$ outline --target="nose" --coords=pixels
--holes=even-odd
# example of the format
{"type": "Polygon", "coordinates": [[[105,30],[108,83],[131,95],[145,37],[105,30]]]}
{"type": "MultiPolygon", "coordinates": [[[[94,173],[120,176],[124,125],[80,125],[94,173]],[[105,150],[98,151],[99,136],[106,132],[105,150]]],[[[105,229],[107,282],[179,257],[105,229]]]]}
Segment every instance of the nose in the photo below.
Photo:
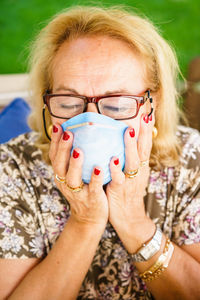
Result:
{"type": "Polygon", "coordinates": [[[85,111],[89,112],[93,112],[98,113],[97,107],[95,103],[88,103],[87,106],[87,110],[85,111]]]}

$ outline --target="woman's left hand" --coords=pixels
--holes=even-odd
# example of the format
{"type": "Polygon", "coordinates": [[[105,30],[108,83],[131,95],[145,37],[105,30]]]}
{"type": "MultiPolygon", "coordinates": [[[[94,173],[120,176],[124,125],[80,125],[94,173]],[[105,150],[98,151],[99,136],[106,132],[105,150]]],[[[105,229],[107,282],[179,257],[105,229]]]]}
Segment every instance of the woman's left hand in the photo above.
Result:
{"type": "Polygon", "coordinates": [[[154,122],[154,118],[149,120],[148,117],[143,115],[141,118],[140,130],[137,142],[133,128],[128,128],[125,133],[124,140],[125,138],[125,170],[129,171],[138,170],[138,172],[136,176],[132,178],[127,177],[121,170],[120,164],[117,164],[117,158],[113,157],[111,161],[110,166],[112,181],[106,186],[106,193],[109,204],[109,221],[115,229],[120,239],[128,251],[128,252],[133,253],[137,251],[142,245],[145,242],[153,236],[155,230],[155,226],[152,220],[146,216],[145,211],[144,203],[143,199],[145,195],[149,177],[149,164],[141,166],[141,162],[145,162],[149,160],[152,144],[152,133],[154,122]]]}

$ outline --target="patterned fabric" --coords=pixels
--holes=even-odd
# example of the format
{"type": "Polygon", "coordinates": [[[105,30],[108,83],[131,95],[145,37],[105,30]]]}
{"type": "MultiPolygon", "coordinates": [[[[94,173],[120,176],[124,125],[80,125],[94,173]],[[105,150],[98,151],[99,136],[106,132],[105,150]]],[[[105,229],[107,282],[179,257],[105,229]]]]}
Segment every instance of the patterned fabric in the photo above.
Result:
{"type": "MultiPolygon", "coordinates": [[[[70,215],[70,207],[67,201],[58,190],[54,182],[52,167],[42,161],[41,152],[33,145],[37,134],[32,132],[15,138],[6,144],[0,145],[0,258],[18,258],[45,257],[62,231],[70,215]]],[[[147,213],[171,240],[179,245],[196,243],[200,242],[200,136],[197,130],[180,126],[177,133],[183,145],[179,166],[175,168],[165,168],[160,171],[151,170],[147,194],[145,200],[145,204],[147,213]]],[[[148,291],[144,283],[140,278],[126,250],[123,246],[112,226],[108,224],[97,248],[95,256],[79,293],[78,299],[154,299],[148,291]]]]}

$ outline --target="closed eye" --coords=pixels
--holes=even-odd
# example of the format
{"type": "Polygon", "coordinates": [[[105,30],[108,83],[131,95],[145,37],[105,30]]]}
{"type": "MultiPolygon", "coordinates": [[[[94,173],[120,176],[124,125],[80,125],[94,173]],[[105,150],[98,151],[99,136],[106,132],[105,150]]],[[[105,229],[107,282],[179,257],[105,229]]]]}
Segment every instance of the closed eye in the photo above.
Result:
{"type": "Polygon", "coordinates": [[[124,107],[118,107],[110,106],[106,105],[105,107],[104,105],[104,110],[109,110],[114,112],[118,112],[121,111],[119,112],[126,110],[126,108],[124,107]]]}
{"type": "Polygon", "coordinates": [[[60,107],[66,109],[76,109],[82,107],[81,105],[72,105],[60,104],[60,107]]]}

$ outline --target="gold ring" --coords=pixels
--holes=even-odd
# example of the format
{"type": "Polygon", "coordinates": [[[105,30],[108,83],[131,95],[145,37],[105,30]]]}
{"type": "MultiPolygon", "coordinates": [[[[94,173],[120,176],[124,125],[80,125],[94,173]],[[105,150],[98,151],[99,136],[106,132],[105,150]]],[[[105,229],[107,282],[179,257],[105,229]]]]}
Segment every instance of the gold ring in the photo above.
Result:
{"type": "Polygon", "coordinates": [[[140,162],[140,167],[143,167],[148,165],[149,164],[149,160],[145,160],[140,162]]]}
{"type": "Polygon", "coordinates": [[[55,177],[58,182],[62,183],[66,183],[65,177],[61,177],[56,174],[55,177]]]}
{"type": "Polygon", "coordinates": [[[133,170],[129,170],[131,171],[124,170],[124,172],[125,176],[129,178],[133,178],[137,176],[138,174],[138,170],[140,169],[137,169],[133,170]]]}
{"type": "Polygon", "coordinates": [[[71,191],[74,192],[78,192],[82,190],[84,185],[84,184],[83,180],[80,185],[77,187],[72,187],[68,184],[66,183],[67,188],[71,191]]]}

